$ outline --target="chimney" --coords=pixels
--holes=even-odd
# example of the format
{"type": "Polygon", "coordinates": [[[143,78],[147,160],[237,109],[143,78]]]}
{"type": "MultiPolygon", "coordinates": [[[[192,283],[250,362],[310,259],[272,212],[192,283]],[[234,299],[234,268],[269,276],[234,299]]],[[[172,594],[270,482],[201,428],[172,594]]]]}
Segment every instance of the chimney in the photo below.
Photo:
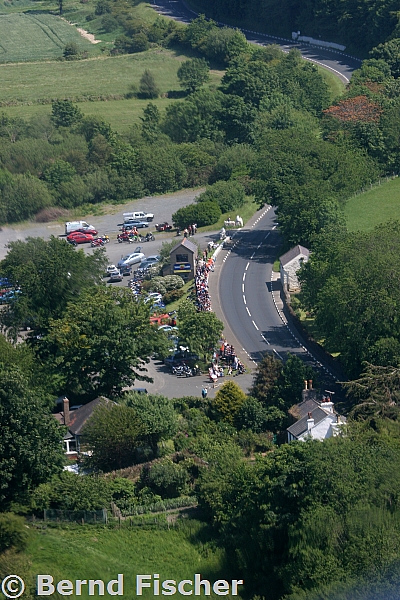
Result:
{"type": "Polygon", "coordinates": [[[311,431],[314,426],[314,419],[311,412],[308,413],[307,426],[308,432],[312,435],[311,431]]]}
{"type": "Polygon", "coordinates": [[[308,382],[308,386],[310,390],[313,389],[312,386],[312,382],[313,384],[312,380],[309,380],[308,382]]]}
{"type": "Polygon", "coordinates": [[[64,397],[63,400],[63,405],[64,421],[64,425],[68,426],[70,423],[69,401],[70,400],[66,397],[64,397]]]}
{"type": "Polygon", "coordinates": [[[334,403],[332,402],[330,397],[328,395],[323,401],[321,405],[321,408],[330,413],[334,413],[334,403]]]}
{"type": "Polygon", "coordinates": [[[304,380],[304,390],[307,390],[308,388],[308,384],[307,380],[304,380]]]}

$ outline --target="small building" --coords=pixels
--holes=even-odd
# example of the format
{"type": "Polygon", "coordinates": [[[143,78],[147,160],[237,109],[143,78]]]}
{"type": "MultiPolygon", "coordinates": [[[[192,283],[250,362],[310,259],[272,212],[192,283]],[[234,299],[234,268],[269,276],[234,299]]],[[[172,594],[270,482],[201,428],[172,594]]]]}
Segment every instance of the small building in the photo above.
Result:
{"type": "Polygon", "coordinates": [[[110,402],[107,398],[99,397],[84,405],[69,408],[69,398],[63,397],[62,400],[62,411],[54,415],[60,424],[66,426],[68,430],[65,435],[63,441],[67,457],[74,458],[81,452],[81,434],[84,426],[95,410],[101,403],[110,402]]]}
{"type": "Polygon", "coordinates": [[[309,258],[310,252],[308,249],[300,245],[297,245],[286,253],[280,257],[280,275],[283,288],[289,292],[296,292],[300,290],[300,285],[297,274],[303,263],[307,262],[309,258]]]}
{"type": "Polygon", "coordinates": [[[198,253],[198,246],[186,238],[184,238],[170,251],[170,262],[169,269],[165,269],[163,273],[165,275],[170,274],[175,275],[179,275],[186,281],[193,280],[195,276],[198,253]]]}
{"type": "MultiPolygon", "coordinates": [[[[316,401],[314,394],[303,394],[303,401],[290,409],[289,414],[296,419],[296,422],[287,428],[288,442],[295,440],[304,441],[311,439],[322,440],[339,435],[341,432],[340,426],[346,423],[345,417],[338,415],[334,409],[334,404],[329,396],[323,398],[321,402],[316,401]]],[[[313,388],[308,391],[306,387],[306,392],[314,392],[313,388]]]]}

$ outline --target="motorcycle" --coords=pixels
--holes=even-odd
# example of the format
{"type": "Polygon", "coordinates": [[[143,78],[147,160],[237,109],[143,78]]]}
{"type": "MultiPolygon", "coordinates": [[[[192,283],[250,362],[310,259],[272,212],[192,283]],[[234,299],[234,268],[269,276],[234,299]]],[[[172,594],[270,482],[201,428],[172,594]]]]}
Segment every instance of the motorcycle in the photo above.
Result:
{"type": "Polygon", "coordinates": [[[150,233],[147,233],[143,241],[149,242],[150,241],[155,241],[155,238],[153,234],[149,232],[150,233]]]}
{"type": "Polygon", "coordinates": [[[99,238],[97,238],[102,240],[105,244],[110,242],[110,239],[108,235],[102,235],[104,236],[99,236],[99,238]]]}
{"type": "Polygon", "coordinates": [[[91,241],[91,247],[101,247],[105,245],[105,243],[103,239],[101,238],[95,238],[95,239],[91,241]]]}
{"type": "Polygon", "coordinates": [[[117,235],[117,239],[118,243],[128,242],[129,243],[136,241],[133,236],[131,236],[127,233],[125,232],[117,235]]]}

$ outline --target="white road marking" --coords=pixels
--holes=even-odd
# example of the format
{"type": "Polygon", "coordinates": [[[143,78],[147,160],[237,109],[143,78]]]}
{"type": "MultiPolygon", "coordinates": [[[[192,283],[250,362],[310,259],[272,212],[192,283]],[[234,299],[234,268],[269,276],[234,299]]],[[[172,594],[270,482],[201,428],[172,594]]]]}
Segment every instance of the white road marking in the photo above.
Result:
{"type": "Polygon", "coordinates": [[[273,349],[273,352],[282,360],[283,360],[282,356],[275,350],[277,349],[273,349]]]}
{"type": "Polygon", "coordinates": [[[243,295],[245,291],[245,287],[243,282],[242,285],[242,289],[243,295]]]}
{"type": "Polygon", "coordinates": [[[259,329],[255,322],[254,323],[254,319],[252,322],[257,331],[259,330],[259,329]]]}
{"type": "Polygon", "coordinates": [[[246,273],[244,273],[243,276],[243,283],[245,281],[246,273]]]}
{"type": "Polygon", "coordinates": [[[247,303],[246,302],[246,298],[244,294],[243,295],[243,299],[245,306],[247,303]]]}
{"type": "Polygon", "coordinates": [[[249,316],[251,317],[251,314],[247,306],[246,305],[246,309],[247,311],[249,316]]]}
{"type": "Polygon", "coordinates": [[[255,253],[253,251],[253,253],[250,258],[253,259],[255,253]]]}
{"type": "Polygon", "coordinates": [[[245,269],[247,271],[250,264],[250,262],[248,262],[245,269]]]}

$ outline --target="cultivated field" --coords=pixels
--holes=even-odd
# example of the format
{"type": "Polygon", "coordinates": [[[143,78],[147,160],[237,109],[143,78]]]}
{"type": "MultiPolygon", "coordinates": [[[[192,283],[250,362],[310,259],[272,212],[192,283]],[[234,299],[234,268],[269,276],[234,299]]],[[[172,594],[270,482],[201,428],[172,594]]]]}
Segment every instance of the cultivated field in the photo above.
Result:
{"type": "Polygon", "coordinates": [[[377,225],[392,220],[400,220],[400,179],[397,178],[383,183],[366,192],[355,197],[349,200],[345,207],[345,212],[347,224],[350,231],[365,231],[373,229],[377,225]]]}
{"type": "Polygon", "coordinates": [[[93,45],[79,34],[76,28],[57,16],[43,13],[36,14],[30,13],[14,13],[12,14],[0,14],[0,63],[21,62],[36,60],[45,60],[54,59],[62,56],[64,46],[69,42],[75,42],[82,51],[89,51],[93,50],[93,45]]]}

